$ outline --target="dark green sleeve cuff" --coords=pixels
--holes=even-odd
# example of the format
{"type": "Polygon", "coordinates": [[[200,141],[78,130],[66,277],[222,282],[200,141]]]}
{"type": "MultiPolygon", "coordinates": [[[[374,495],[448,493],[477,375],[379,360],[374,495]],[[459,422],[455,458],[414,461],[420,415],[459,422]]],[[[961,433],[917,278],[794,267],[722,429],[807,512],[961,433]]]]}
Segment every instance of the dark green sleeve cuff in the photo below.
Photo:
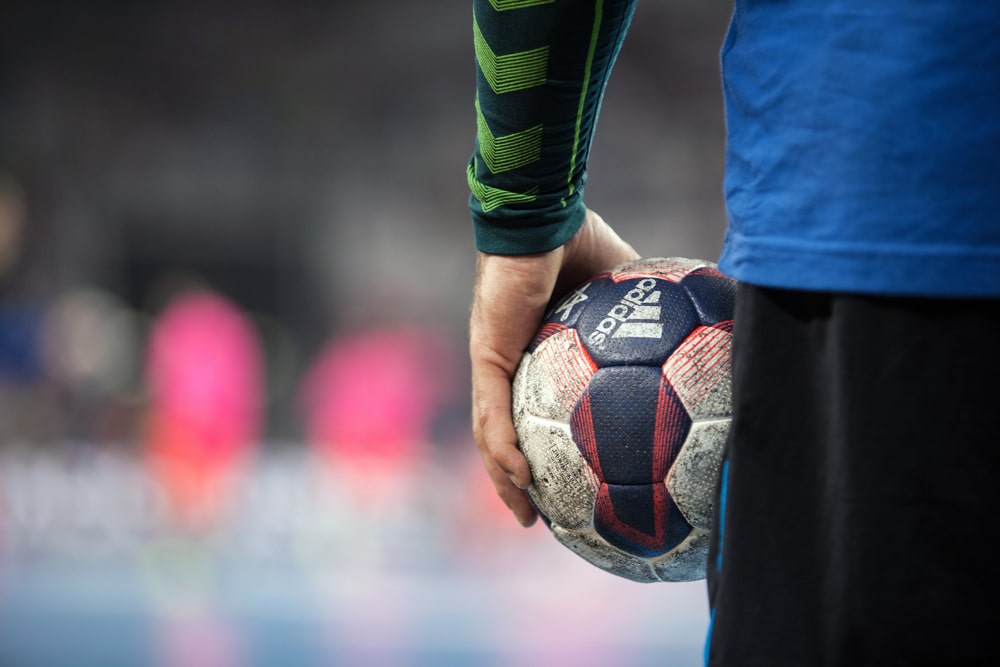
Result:
{"type": "Polygon", "coordinates": [[[544,253],[563,245],[580,229],[586,215],[586,207],[581,197],[572,198],[572,203],[556,203],[551,211],[527,211],[516,213],[508,212],[501,224],[496,217],[487,217],[480,212],[475,197],[470,197],[475,244],[478,251],[494,254],[507,255],[523,255],[544,253]]]}

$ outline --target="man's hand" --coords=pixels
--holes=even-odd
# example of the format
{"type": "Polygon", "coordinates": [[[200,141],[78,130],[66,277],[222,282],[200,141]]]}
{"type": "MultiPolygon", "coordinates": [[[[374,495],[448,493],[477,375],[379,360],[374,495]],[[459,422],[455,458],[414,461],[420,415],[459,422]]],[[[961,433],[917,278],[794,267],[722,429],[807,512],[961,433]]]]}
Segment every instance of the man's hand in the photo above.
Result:
{"type": "Polygon", "coordinates": [[[470,325],[470,353],[472,373],[472,421],[474,437],[488,473],[499,495],[524,527],[534,524],[537,514],[523,491],[532,483],[528,464],[518,448],[512,419],[511,383],[522,354],[533,337],[552,299],[603,270],[640,257],[596,212],[588,211],[584,224],[574,237],[563,246],[545,254],[518,256],[479,254],[470,325]]]}

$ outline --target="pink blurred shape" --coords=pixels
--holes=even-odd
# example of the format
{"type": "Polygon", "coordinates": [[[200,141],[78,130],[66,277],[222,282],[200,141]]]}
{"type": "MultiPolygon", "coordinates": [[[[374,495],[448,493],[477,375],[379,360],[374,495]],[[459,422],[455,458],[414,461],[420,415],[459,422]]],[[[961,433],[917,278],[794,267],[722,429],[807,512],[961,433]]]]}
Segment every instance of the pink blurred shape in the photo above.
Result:
{"type": "Polygon", "coordinates": [[[165,486],[173,507],[182,521],[200,523],[218,513],[240,463],[254,447],[260,434],[263,390],[261,351],[256,329],[239,307],[223,296],[206,290],[197,290],[175,297],[157,319],[152,330],[146,361],[146,379],[150,397],[147,438],[149,461],[156,476],[165,486]]]}
{"type": "Polygon", "coordinates": [[[190,613],[160,620],[155,638],[156,667],[242,667],[248,664],[246,652],[236,631],[223,619],[204,614],[190,613]]]}
{"type": "Polygon", "coordinates": [[[443,401],[454,388],[453,368],[448,362],[445,337],[436,331],[412,327],[363,330],[351,336],[331,340],[321,352],[306,374],[299,397],[308,439],[320,452],[340,460],[388,465],[411,462],[424,456],[430,440],[433,421],[443,401]]]}

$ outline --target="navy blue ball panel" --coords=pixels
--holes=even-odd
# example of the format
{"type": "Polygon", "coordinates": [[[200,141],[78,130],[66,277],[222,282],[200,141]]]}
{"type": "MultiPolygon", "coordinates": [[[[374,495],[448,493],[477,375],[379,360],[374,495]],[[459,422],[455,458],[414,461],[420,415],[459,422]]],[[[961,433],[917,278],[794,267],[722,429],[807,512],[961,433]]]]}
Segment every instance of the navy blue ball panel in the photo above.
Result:
{"type": "Polygon", "coordinates": [[[546,313],[543,319],[543,325],[556,324],[569,328],[575,328],[583,312],[589,308],[594,296],[605,291],[615,284],[608,274],[601,274],[578,286],[574,290],[567,294],[553,307],[546,313]]]}
{"type": "Polygon", "coordinates": [[[610,543],[627,552],[640,557],[652,557],[666,553],[685,539],[692,529],[668,494],[664,483],[640,485],[603,485],[599,491],[595,511],[595,530],[610,543]]]}
{"type": "Polygon", "coordinates": [[[571,433],[588,463],[602,481],[614,484],[647,484],[653,481],[658,399],[663,371],[658,367],[642,366],[620,366],[598,369],[571,415],[571,433]]]}
{"type": "Polygon", "coordinates": [[[701,325],[711,325],[728,320],[732,320],[735,308],[736,281],[724,276],[713,270],[707,271],[697,270],[681,280],[680,285],[688,293],[697,312],[701,325]]]}
{"type": "Polygon", "coordinates": [[[669,355],[699,322],[699,317],[686,291],[676,283],[653,277],[627,279],[617,284],[607,279],[591,286],[586,293],[587,301],[583,303],[576,316],[576,325],[580,338],[598,367],[631,364],[662,365],[669,355]]]}

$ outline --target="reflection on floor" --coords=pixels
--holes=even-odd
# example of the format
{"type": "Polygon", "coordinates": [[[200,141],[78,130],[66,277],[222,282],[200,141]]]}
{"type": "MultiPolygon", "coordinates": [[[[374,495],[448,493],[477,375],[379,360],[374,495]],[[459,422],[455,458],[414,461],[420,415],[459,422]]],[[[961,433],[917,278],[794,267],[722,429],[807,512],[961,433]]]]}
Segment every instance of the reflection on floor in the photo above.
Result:
{"type": "Polygon", "coordinates": [[[540,523],[528,531],[518,527],[494,497],[476,456],[448,452],[447,463],[395,470],[321,463],[299,445],[265,447],[215,503],[216,512],[197,525],[177,523],[164,492],[142,462],[123,454],[82,448],[72,458],[0,451],[0,666],[17,667],[72,665],[83,667],[214,667],[356,665],[595,665],[699,665],[707,618],[704,583],[642,585],[618,579],[592,567],[556,543],[540,523]]]}

